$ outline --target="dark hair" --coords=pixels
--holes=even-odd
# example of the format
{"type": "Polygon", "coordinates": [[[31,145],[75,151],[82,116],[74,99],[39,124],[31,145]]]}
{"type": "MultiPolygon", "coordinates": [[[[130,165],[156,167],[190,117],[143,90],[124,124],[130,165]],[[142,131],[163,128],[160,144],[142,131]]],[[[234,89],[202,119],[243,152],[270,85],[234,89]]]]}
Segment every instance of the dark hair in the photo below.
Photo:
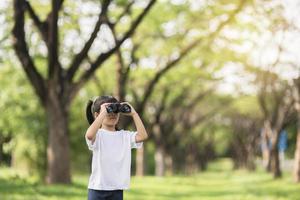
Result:
{"type": "Polygon", "coordinates": [[[93,101],[91,100],[88,101],[86,108],[86,116],[89,124],[91,125],[94,121],[95,120],[94,115],[95,112],[99,113],[100,111],[101,105],[104,103],[117,103],[118,101],[115,97],[107,95],[103,95],[103,96],[96,97],[93,101]]]}

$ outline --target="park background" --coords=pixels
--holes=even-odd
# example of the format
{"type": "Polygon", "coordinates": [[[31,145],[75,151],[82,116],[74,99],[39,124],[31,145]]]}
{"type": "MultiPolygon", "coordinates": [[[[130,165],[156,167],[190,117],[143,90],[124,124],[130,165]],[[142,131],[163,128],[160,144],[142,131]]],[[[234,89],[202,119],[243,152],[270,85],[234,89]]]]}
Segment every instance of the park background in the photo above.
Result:
{"type": "MultiPolygon", "coordinates": [[[[35,199],[86,199],[91,157],[83,136],[88,126],[85,116],[85,107],[89,99],[106,94],[115,95],[119,100],[130,102],[141,116],[150,136],[142,149],[132,151],[132,174],[131,189],[125,192],[125,199],[185,199],[236,199],[295,200],[300,198],[300,57],[299,53],[300,39],[299,1],[258,0],[101,0],[0,0],[0,7],[0,172],[0,200],[35,199]]],[[[134,130],[132,120],[127,117],[121,117],[119,128],[134,130]]]]}

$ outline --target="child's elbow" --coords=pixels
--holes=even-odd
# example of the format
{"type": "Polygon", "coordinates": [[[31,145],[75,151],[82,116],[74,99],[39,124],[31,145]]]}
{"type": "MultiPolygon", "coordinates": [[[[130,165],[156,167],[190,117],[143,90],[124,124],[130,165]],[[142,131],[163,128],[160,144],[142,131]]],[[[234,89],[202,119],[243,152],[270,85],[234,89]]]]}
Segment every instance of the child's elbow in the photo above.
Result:
{"type": "Polygon", "coordinates": [[[142,142],[148,139],[148,135],[146,134],[137,134],[135,140],[136,138],[136,142],[142,142]]]}
{"type": "Polygon", "coordinates": [[[86,137],[88,140],[92,140],[93,138],[89,136],[87,136],[86,137]]]}
{"type": "Polygon", "coordinates": [[[93,140],[95,138],[93,136],[87,133],[86,132],[85,137],[89,140],[93,140]]]}

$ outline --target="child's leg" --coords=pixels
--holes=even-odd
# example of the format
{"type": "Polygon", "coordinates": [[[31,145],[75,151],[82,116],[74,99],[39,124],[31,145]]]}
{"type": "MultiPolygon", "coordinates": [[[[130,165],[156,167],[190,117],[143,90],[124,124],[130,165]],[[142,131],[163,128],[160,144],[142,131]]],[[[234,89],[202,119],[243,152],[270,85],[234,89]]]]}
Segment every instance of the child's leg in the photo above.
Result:
{"type": "Polygon", "coordinates": [[[113,193],[112,194],[111,198],[108,199],[113,200],[123,200],[123,190],[115,190],[111,192],[113,193]]]}
{"type": "Polygon", "coordinates": [[[105,200],[109,199],[110,195],[110,192],[109,191],[105,191],[97,190],[89,189],[88,192],[88,200],[105,200]]]}

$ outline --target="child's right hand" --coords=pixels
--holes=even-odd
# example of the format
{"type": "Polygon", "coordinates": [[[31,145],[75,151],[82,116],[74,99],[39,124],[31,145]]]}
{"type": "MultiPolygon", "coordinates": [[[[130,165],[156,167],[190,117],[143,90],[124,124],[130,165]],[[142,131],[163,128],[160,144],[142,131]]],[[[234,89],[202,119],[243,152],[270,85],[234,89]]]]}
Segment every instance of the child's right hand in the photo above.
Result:
{"type": "Polygon", "coordinates": [[[105,103],[101,105],[100,110],[100,114],[103,113],[103,115],[107,115],[107,111],[106,106],[110,104],[111,103],[105,103]]]}

